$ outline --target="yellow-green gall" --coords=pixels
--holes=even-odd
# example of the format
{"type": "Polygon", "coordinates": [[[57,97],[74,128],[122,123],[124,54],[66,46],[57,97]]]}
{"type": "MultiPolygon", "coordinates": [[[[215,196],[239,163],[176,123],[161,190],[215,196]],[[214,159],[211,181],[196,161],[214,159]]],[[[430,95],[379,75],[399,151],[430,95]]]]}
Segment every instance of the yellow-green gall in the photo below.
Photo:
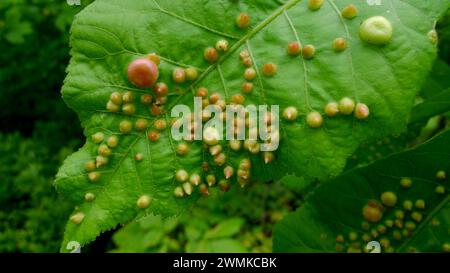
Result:
{"type": "Polygon", "coordinates": [[[108,164],[109,161],[107,157],[101,156],[97,156],[96,159],[96,167],[99,168],[100,168],[108,164]]]}
{"type": "Polygon", "coordinates": [[[390,228],[394,226],[394,221],[389,219],[385,221],[385,225],[390,228]]]}
{"type": "Polygon", "coordinates": [[[272,163],[275,158],[275,157],[274,153],[265,151],[263,154],[264,163],[267,164],[272,163]]]}
{"type": "Polygon", "coordinates": [[[415,229],[416,228],[416,224],[414,222],[410,221],[409,221],[405,223],[405,227],[406,229],[411,231],[415,229]]]}
{"type": "Polygon", "coordinates": [[[120,105],[114,104],[113,102],[109,101],[108,102],[106,106],[106,109],[111,112],[115,113],[120,111],[121,108],[120,105]]]}
{"type": "Polygon", "coordinates": [[[215,156],[222,152],[222,146],[220,145],[213,145],[215,146],[211,146],[209,149],[210,154],[213,156],[215,156]]]}
{"type": "Polygon", "coordinates": [[[222,39],[218,41],[217,40],[215,47],[218,51],[224,52],[228,51],[228,48],[229,44],[227,40],[223,39],[222,39]]]}
{"type": "Polygon", "coordinates": [[[193,67],[189,67],[185,69],[185,71],[186,79],[190,81],[193,81],[197,79],[199,74],[197,69],[193,67]]]}
{"type": "Polygon", "coordinates": [[[85,194],[84,198],[86,202],[91,202],[95,199],[95,195],[92,193],[89,192],[85,194]]]}
{"type": "Polygon", "coordinates": [[[427,36],[429,39],[433,44],[437,44],[439,40],[438,34],[436,30],[432,29],[434,30],[429,31],[427,34],[427,36]]]}
{"type": "Polygon", "coordinates": [[[417,201],[416,199],[415,206],[418,209],[425,209],[426,205],[424,200],[422,199],[418,199],[417,201]]]}
{"type": "Polygon", "coordinates": [[[107,140],[107,142],[106,142],[108,146],[108,147],[113,148],[117,147],[118,145],[118,137],[116,136],[110,136],[107,140]]]}
{"type": "Polygon", "coordinates": [[[134,115],[136,113],[136,109],[135,105],[131,103],[126,103],[128,104],[124,104],[122,108],[123,113],[125,113],[127,115],[134,115]]]}
{"type": "Polygon", "coordinates": [[[343,17],[347,19],[352,19],[356,17],[358,12],[356,6],[352,4],[351,4],[347,6],[341,11],[342,18],[343,17]]]}
{"type": "Polygon", "coordinates": [[[133,103],[134,99],[134,95],[133,92],[129,91],[128,91],[123,94],[122,99],[123,103],[133,103]]]}
{"type": "Polygon", "coordinates": [[[230,140],[229,143],[229,147],[234,151],[238,151],[240,150],[242,146],[242,142],[239,140],[230,140]]]}
{"type": "Polygon", "coordinates": [[[450,253],[450,243],[444,243],[442,246],[442,250],[447,253],[450,253]]]}
{"type": "Polygon", "coordinates": [[[304,46],[302,51],[302,55],[304,59],[311,59],[315,56],[316,50],[314,46],[309,44],[304,46]]]}
{"type": "Polygon", "coordinates": [[[438,194],[445,194],[446,190],[444,186],[440,185],[439,187],[438,185],[435,189],[435,192],[438,194]]]}
{"type": "Polygon", "coordinates": [[[391,40],[393,35],[393,29],[392,25],[389,20],[382,16],[376,16],[369,18],[363,22],[360,26],[359,37],[360,35],[361,40],[367,43],[380,46],[388,44],[391,40]]]}
{"type": "Polygon", "coordinates": [[[409,200],[405,200],[403,203],[403,208],[408,211],[411,211],[413,208],[413,202],[409,200]]]}
{"type": "Polygon", "coordinates": [[[355,108],[355,102],[351,99],[347,97],[345,97],[341,99],[339,103],[339,112],[345,115],[351,115],[353,112],[355,108]]]}
{"type": "Polygon", "coordinates": [[[160,57],[155,53],[151,53],[147,55],[147,58],[154,63],[154,64],[159,65],[161,61],[160,57]]]}
{"type": "Polygon", "coordinates": [[[181,169],[176,172],[175,179],[179,182],[185,182],[189,179],[189,175],[186,170],[182,169],[181,169]]]}
{"type": "Polygon", "coordinates": [[[161,119],[157,119],[156,121],[155,119],[153,126],[154,124],[155,129],[159,130],[157,131],[162,131],[166,129],[167,127],[167,122],[165,120],[161,119]]]}
{"type": "Polygon", "coordinates": [[[212,174],[210,174],[206,176],[206,181],[209,187],[210,185],[210,187],[216,184],[216,177],[212,174]]]}
{"type": "Polygon", "coordinates": [[[206,127],[203,133],[203,140],[207,145],[212,146],[218,144],[220,140],[220,135],[217,129],[213,127],[206,127]]]}
{"type": "Polygon", "coordinates": [[[417,212],[413,212],[411,215],[411,217],[414,221],[419,222],[421,222],[423,218],[423,215],[421,213],[417,212]]]}
{"type": "Polygon", "coordinates": [[[136,202],[137,207],[141,209],[145,209],[149,207],[151,203],[152,199],[152,198],[146,195],[142,195],[144,196],[139,197],[137,201],[136,202]]]}
{"type": "Polygon", "coordinates": [[[78,225],[82,222],[85,217],[85,214],[81,212],[79,212],[75,214],[70,217],[70,221],[75,224],[78,225]]]}
{"type": "Polygon", "coordinates": [[[176,152],[177,154],[182,156],[185,155],[189,152],[189,148],[188,144],[184,143],[180,143],[177,145],[176,152]]]}
{"type": "Polygon", "coordinates": [[[352,241],[356,241],[358,238],[358,234],[355,232],[350,232],[349,235],[349,239],[352,241]]]}
{"type": "Polygon", "coordinates": [[[446,176],[446,172],[442,170],[438,171],[436,174],[436,178],[439,180],[445,180],[447,175],[446,176]]]}
{"type": "Polygon", "coordinates": [[[98,172],[92,172],[88,173],[88,179],[92,182],[96,182],[100,180],[101,174],[98,172]]]}
{"type": "Polygon", "coordinates": [[[244,73],[244,79],[248,80],[246,81],[251,81],[255,78],[257,74],[254,68],[247,68],[244,73]]]}
{"type": "Polygon", "coordinates": [[[339,113],[339,104],[336,102],[331,102],[327,104],[324,109],[325,114],[329,117],[334,117],[338,115],[339,113]]]}
{"type": "Polygon", "coordinates": [[[306,120],[307,125],[311,128],[320,128],[323,124],[323,119],[322,115],[318,112],[316,111],[312,111],[314,112],[311,112],[307,115],[306,120]]]}
{"type": "Polygon", "coordinates": [[[219,154],[214,157],[214,161],[216,165],[221,166],[225,164],[226,162],[226,155],[223,153],[221,153],[219,154]]]}
{"type": "Polygon", "coordinates": [[[311,11],[315,11],[320,9],[322,6],[324,2],[324,0],[308,0],[308,7],[311,11]]]}
{"type": "Polygon", "coordinates": [[[395,214],[396,219],[401,220],[403,220],[405,216],[405,213],[401,210],[397,210],[396,209],[395,214]]]}
{"type": "Polygon", "coordinates": [[[335,52],[340,52],[344,51],[347,47],[347,41],[343,38],[336,38],[333,42],[332,47],[335,52]]]}
{"type": "Polygon", "coordinates": [[[103,141],[105,136],[104,133],[100,132],[98,132],[92,135],[92,141],[97,144],[102,142],[103,141]]]}
{"type": "Polygon", "coordinates": [[[298,111],[296,107],[291,106],[286,108],[285,108],[283,112],[283,117],[285,120],[292,121],[296,120],[298,117],[298,111]]]}
{"type": "Polygon", "coordinates": [[[412,185],[412,180],[409,178],[402,178],[400,181],[400,185],[404,188],[406,189],[411,187],[412,185]]]}
{"type": "Polygon", "coordinates": [[[143,160],[143,156],[142,153],[136,153],[134,157],[135,161],[138,161],[139,162],[143,160]]]}
{"type": "Polygon", "coordinates": [[[103,156],[106,157],[110,156],[112,152],[110,148],[105,144],[101,144],[98,148],[98,154],[103,156]]]}
{"type": "Polygon", "coordinates": [[[96,162],[92,160],[92,161],[87,162],[85,165],[85,170],[88,172],[94,171],[96,168],[96,162]]]}
{"type": "Polygon", "coordinates": [[[135,125],[136,130],[141,131],[143,131],[147,129],[148,127],[148,121],[146,119],[140,118],[136,120],[135,125]]]}
{"type": "Polygon", "coordinates": [[[191,183],[187,182],[185,184],[184,182],[182,186],[184,191],[187,195],[191,195],[193,191],[193,187],[191,183]]]}
{"type": "Polygon", "coordinates": [[[394,230],[392,234],[392,237],[396,240],[398,241],[402,239],[402,235],[400,231],[396,230],[394,230]]]}
{"type": "Polygon", "coordinates": [[[110,100],[113,104],[118,105],[120,106],[122,103],[122,94],[118,92],[113,92],[110,96],[110,100]]]}
{"type": "Polygon", "coordinates": [[[178,198],[182,198],[184,195],[184,191],[182,187],[179,186],[175,188],[174,191],[174,196],[178,198]]]}
{"type": "Polygon", "coordinates": [[[397,195],[395,193],[391,192],[383,192],[380,198],[382,202],[385,206],[392,207],[394,207],[396,205],[397,201],[397,195]]]}
{"type": "Polygon", "coordinates": [[[119,129],[121,133],[126,134],[130,133],[132,131],[133,127],[132,123],[130,121],[126,120],[122,120],[119,125],[119,129]]]}
{"type": "Polygon", "coordinates": [[[195,173],[190,176],[189,181],[193,186],[197,186],[200,185],[201,182],[201,178],[199,174],[195,173]]]}

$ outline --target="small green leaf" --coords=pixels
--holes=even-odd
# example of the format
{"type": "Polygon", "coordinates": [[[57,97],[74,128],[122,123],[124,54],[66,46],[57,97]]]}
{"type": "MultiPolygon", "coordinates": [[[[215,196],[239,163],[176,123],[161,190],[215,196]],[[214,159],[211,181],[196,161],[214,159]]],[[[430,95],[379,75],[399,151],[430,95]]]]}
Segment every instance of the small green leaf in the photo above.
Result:
{"type": "Polygon", "coordinates": [[[230,219],[224,220],[223,221],[219,223],[216,227],[206,232],[204,239],[214,239],[226,237],[231,237],[235,235],[240,231],[242,226],[244,223],[244,219],[240,218],[234,218],[230,219]]]}
{"type": "Polygon", "coordinates": [[[424,144],[412,150],[396,154],[367,166],[349,171],[337,178],[319,187],[306,201],[305,205],[279,222],[275,229],[274,250],[278,252],[310,252],[365,251],[367,241],[373,240],[390,244],[383,247],[382,252],[438,252],[443,251],[444,244],[450,243],[450,234],[448,230],[450,223],[449,213],[450,209],[449,180],[439,180],[436,176],[438,171],[443,170],[448,174],[450,170],[450,145],[450,131],[446,131],[424,144]],[[362,213],[364,207],[371,199],[380,203],[380,196],[384,193],[389,191],[395,193],[397,200],[395,207],[384,207],[382,220],[369,224],[362,224],[365,220],[362,213]],[[410,178],[413,185],[409,188],[402,187],[400,183],[402,178],[410,178]],[[424,200],[426,205],[424,209],[413,206],[419,200],[424,200]],[[404,201],[410,201],[413,205],[411,210],[404,208],[404,201]],[[400,213],[404,215],[401,225],[395,221],[400,213]],[[437,187],[443,187],[445,193],[437,193],[437,187]],[[340,235],[344,238],[342,243],[335,239],[340,235]],[[393,227],[389,227],[386,221],[394,221],[393,227]],[[408,232],[407,227],[415,227],[408,232]]]}

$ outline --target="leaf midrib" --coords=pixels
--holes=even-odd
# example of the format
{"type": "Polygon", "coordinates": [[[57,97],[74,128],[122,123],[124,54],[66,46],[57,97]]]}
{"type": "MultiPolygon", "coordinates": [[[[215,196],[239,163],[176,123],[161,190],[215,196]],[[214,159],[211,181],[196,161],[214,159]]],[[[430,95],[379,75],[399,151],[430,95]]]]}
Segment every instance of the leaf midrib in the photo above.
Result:
{"type": "MultiPolygon", "coordinates": [[[[287,10],[294,6],[302,0],[290,0],[280,7],[268,17],[260,23],[254,28],[233,45],[231,47],[217,62],[211,65],[199,76],[197,80],[192,83],[188,88],[193,95],[194,92],[194,88],[207,76],[212,72],[217,69],[217,67],[225,61],[244,44],[265,27],[277,18],[287,10]]],[[[190,94],[187,92],[180,95],[169,108],[171,108],[179,103],[179,101],[183,99],[186,94],[190,94]]]]}

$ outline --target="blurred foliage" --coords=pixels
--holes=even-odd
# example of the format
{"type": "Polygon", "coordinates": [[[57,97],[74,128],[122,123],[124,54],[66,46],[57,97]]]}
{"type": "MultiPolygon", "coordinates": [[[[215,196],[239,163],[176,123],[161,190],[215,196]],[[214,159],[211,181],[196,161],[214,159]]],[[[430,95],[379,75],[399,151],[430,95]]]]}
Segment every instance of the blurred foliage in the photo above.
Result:
{"type": "Polygon", "coordinates": [[[212,188],[210,196],[202,198],[188,213],[177,218],[171,218],[163,220],[158,216],[151,215],[130,224],[116,232],[112,238],[117,247],[111,252],[208,252],[217,253],[230,252],[234,253],[247,252],[267,253],[272,251],[272,229],[274,224],[283,218],[283,216],[300,205],[301,198],[283,187],[280,183],[271,183],[267,184],[255,183],[246,188],[233,187],[227,194],[212,188]]]}
{"type": "Polygon", "coordinates": [[[51,150],[46,145],[45,140],[23,138],[19,133],[0,135],[0,175],[1,179],[0,186],[0,252],[56,252],[59,248],[66,216],[73,207],[56,194],[52,186],[55,171],[66,156],[74,151],[70,147],[57,150],[51,150]]]}
{"type": "Polygon", "coordinates": [[[450,63],[450,14],[450,10],[447,10],[446,15],[438,22],[437,27],[438,32],[440,41],[440,55],[442,59],[443,60],[448,63],[450,63]]]}
{"type": "MultiPolygon", "coordinates": [[[[66,1],[36,0],[0,0],[0,125],[2,129],[0,133],[0,221],[0,252],[57,252],[61,242],[66,219],[73,207],[57,195],[52,185],[56,171],[64,158],[80,145],[81,131],[77,117],[61,100],[60,90],[69,58],[68,33],[73,16],[82,8],[68,6],[66,1]]],[[[92,2],[84,0],[83,5],[92,2]]]]}
{"type": "Polygon", "coordinates": [[[0,7],[0,76],[1,95],[0,106],[0,125],[3,131],[12,132],[19,130],[25,135],[31,135],[35,126],[48,126],[41,123],[51,122],[50,129],[56,129],[64,131],[69,135],[76,136],[80,129],[75,114],[67,108],[60,97],[60,90],[65,74],[65,68],[69,60],[69,48],[68,44],[69,28],[74,15],[84,6],[93,1],[89,0],[82,0],[82,6],[69,6],[66,1],[56,0],[0,0],[0,7]],[[73,126],[66,126],[69,122],[73,126]]]}

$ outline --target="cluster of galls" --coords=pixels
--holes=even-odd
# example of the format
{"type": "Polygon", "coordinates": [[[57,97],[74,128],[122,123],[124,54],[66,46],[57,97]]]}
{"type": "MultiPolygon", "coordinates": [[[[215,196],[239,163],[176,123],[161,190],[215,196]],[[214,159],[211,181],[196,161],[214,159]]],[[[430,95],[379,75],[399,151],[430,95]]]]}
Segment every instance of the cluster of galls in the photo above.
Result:
{"type": "MultiPolygon", "coordinates": [[[[329,117],[335,117],[340,114],[343,115],[349,115],[353,114],[355,118],[359,120],[363,120],[369,117],[370,113],[369,107],[363,103],[356,103],[351,99],[346,97],[337,102],[331,102],[327,104],[324,108],[325,114],[329,117]]],[[[311,128],[319,128],[323,125],[324,121],[322,114],[317,111],[310,111],[306,116],[306,124],[311,128]]],[[[288,121],[294,121],[298,119],[299,113],[298,108],[291,106],[283,109],[283,118],[288,121]]]]}
{"type": "MultiPolygon", "coordinates": [[[[383,46],[387,44],[391,41],[393,34],[393,27],[389,20],[382,16],[373,16],[364,21],[360,26],[359,33],[360,38],[363,42],[377,46],[383,46]]],[[[302,50],[301,44],[297,41],[289,43],[287,51],[289,55],[295,56],[301,54],[302,54],[305,59],[312,59],[314,56],[316,51],[314,45],[305,45],[302,50]]],[[[358,16],[357,6],[350,4],[341,10],[341,15],[343,19],[351,20],[358,16]]],[[[346,38],[338,37],[332,43],[332,47],[335,52],[343,52],[348,46],[346,38]]],[[[309,9],[314,12],[320,10],[324,3],[324,0],[309,0],[308,5],[309,9]]],[[[434,35],[435,32],[431,31],[428,35],[431,41],[437,42],[436,34],[434,35]]]]}
{"type": "MultiPolygon", "coordinates": [[[[223,178],[219,179],[216,175],[210,172],[210,167],[209,163],[205,161],[203,165],[204,176],[198,173],[189,174],[185,169],[178,169],[175,174],[175,179],[180,185],[175,188],[173,193],[175,197],[180,198],[191,195],[197,187],[201,195],[209,196],[209,188],[218,185],[221,191],[225,192],[229,190],[230,186],[230,181],[235,175],[239,184],[244,187],[250,180],[251,163],[249,159],[243,159],[240,163],[237,172],[235,170],[232,166],[228,165],[223,168],[223,178]]],[[[215,155],[223,155],[216,164],[222,166],[226,163],[226,159],[223,154],[216,150],[219,149],[217,145],[210,148],[211,154],[218,153],[215,155]]]]}
{"type": "Polygon", "coordinates": [[[203,56],[206,61],[211,64],[216,62],[220,59],[220,54],[222,54],[228,51],[229,47],[229,43],[226,39],[222,39],[217,41],[214,47],[208,47],[204,50],[204,54],[203,56]]]}
{"type": "MultiPolygon", "coordinates": [[[[119,143],[118,136],[114,135],[108,136],[107,138],[103,132],[97,132],[92,135],[91,139],[94,144],[98,145],[95,159],[86,162],[85,166],[85,170],[87,173],[87,177],[90,182],[94,183],[98,182],[101,178],[101,174],[100,170],[108,164],[112,155],[113,149],[117,147],[119,143]]],[[[80,224],[83,220],[85,216],[83,212],[77,212],[69,218],[75,224],[80,224]]],[[[95,194],[91,192],[87,192],[84,197],[86,202],[92,202],[95,198],[95,194]]]]}
{"type": "MultiPolygon", "coordinates": [[[[119,139],[117,135],[112,135],[106,138],[104,132],[97,132],[91,136],[92,141],[94,144],[98,144],[97,149],[97,154],[94,160],[88,161],[85,165],[85,169],[88,174],[87,174],[89,181],[93,182],[97,182],[101,179],[101,174],[98,170],[105,166],[109,163],[110,157],[112,154],[112,150],[118,146],[119,139]]],[[[92,198],[86,198],[86,201],[88,201],[92,198]]]]}
{"type": "MultiPolygon", "coordinates": [[[[365,246],[369,241],[378,240],[386,253],[395,251],[394,245],[403,239],[411,237],[419,224],[423,221],[425,217],[424,212],[427,208],[425,200],[421,199],[413,200],[406,199],[400,204],[398,197],[393,191],[386,191],[381,194],[379,200],[369,200],[362,210],[362,215],[365,220],[362,224],[362,229],[365,231],[362,235],[355,232],[350,232],[347,239],[340,233],[336,238],[336,251],[359,252],[366,251],[365,246]]],[[[402,178],[399,185],[405,190],[411,188],[413,183],[410,178],[402,178]]],[[[439,170],[436,174],[436,179],[442,181],[446,179],[446,173],[439,170]]],[[[435,190],[437,194],[441,195],[445,194],[445,187],[442,185],[438,185],[435,190]]],[[[448,242],[442,245],[443,251],[450,251],[448,242]]],[[[434,218],[431,222],[432,226],[439,226],[439,221],[434,218]]],[[[409,249],[412,251],[417,251],[417,249],[409,249]]]]}
{"type": "MultiPolygon", "coordinates": [[[[258,76],[258,72],[256,71],[252,57],[248,50],[242,50],[239,55],[240,60],[245,69],[243,75],[244,81],[241,87],[242,93],[247,94],[251,93],[254,87],[253,80],[258,76]]],[[[272,62],[268,62],[262,65],[261,71],[262,75],[268,77],[272,77],[276,75],[278,68],[276,64],[272,62]]]]}

